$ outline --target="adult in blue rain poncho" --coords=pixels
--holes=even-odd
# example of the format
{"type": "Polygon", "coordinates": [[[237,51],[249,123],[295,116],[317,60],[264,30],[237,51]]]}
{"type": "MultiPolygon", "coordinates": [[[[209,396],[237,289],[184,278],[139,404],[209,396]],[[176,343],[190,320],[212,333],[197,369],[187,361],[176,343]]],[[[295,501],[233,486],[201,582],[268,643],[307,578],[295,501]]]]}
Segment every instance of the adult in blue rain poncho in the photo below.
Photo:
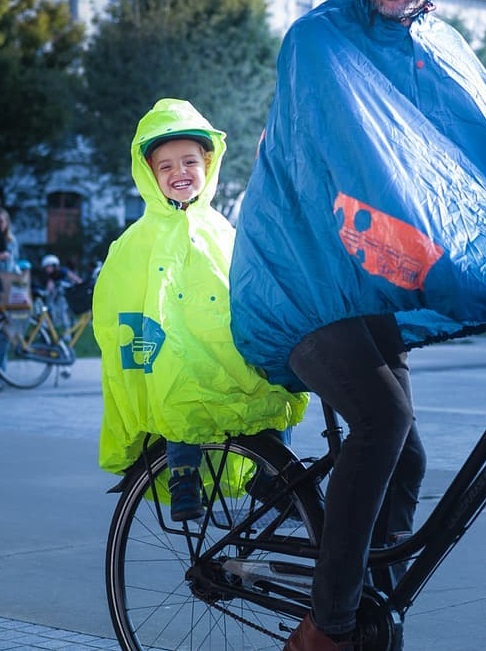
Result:
{"type": "Polygon", "coordinates": [[[306,386],[343,415],[350,431],[328,488],[322,548],[312,592],[312,610],[288,641],[284,651],[351,650],[369,543],[384,544],[411,529],[415,506],[425,468],[424,452],[414,424],[406,349],[486,329],[486,72],[460,34],[431,13],[433,6],[425,0],[328,0],[293,25],[284,39],[279,57],[276,92],[239,218],[230,278],[230,298],[234,341],[248,362],[263,369],[271,380],[295,389],[306,386]]]}
{"type": "Polygon", "coordinates": [[[223,441],[228,434],[255,434],[267,428],[282,430],[301,421],[308,399],[307,395],[291,393],[281,386],[268,383],[262,375],[246,363],[234,345],[230,328],[228,273],[234,238],[234,227],[210,205],[217,188],[219,170],[226,147],[224,133],[214,128],[188,101],[167,98],[161,100],[140,120],[132,144],[132,174],[145,206],[144,214],[112,244],[95,286],[93,306],[94,331],[102,353],[102,375],[104,411],[100,440],[100,465],[106,470],[118,473],[129,467],[139,456],[147,432],[165,438],[169,442],[194,445],[210,441],[223,441]],[[158,151],[177,142],[185,143],[190,153],[179,158],[157,159],[158,151]],[[162,191],[161,178],[176,196],[168,198],[162,191]],[[198,195],[185,200],[195,186],[197,168],[198,195]]]}

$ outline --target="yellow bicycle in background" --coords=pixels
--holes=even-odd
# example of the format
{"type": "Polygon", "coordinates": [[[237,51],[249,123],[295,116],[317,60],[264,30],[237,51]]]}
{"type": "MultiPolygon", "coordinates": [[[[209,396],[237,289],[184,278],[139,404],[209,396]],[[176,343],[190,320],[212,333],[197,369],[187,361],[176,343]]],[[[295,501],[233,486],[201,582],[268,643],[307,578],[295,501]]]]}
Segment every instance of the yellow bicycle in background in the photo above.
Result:
{"type": "Polygon", "coordinates": [[[46,381],[54,368],[70,367],[76,362],[75,345],[92,319],[91,304],[94,283],[91,279],[63,290],[74,319],[72,325],[61,333],[55,326],[48,309],[39,294],[32,299],[30,295],[30,276],[24,271],[16,282],[13,274],[2,274],[2,280],[5,286],[0,303],[0,379],[14,387],[24,389],[34,388],[46,381]]]}

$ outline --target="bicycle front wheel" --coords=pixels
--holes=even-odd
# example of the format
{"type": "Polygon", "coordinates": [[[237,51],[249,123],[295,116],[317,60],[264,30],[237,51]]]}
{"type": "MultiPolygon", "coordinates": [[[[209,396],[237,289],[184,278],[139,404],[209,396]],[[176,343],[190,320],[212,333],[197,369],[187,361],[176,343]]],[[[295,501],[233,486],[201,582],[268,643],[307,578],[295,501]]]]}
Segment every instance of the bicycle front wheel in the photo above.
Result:
{"type": "Polygon", "coordinates": [[[259,501],[246,492],[245,487],[262,471],[284,483],[290,481],[285,469],[297,460],[289,449],[261,436],[235,438],[228,444],[203,444],[202,474],[208,503],[206,515],[200,522],[172,523],[166,486],[168,474],[167,461],[162,445],[155,445],[147,464],[134,472],[117,505],[110,528],[106,554],[106,585],[111,617],[120,646],[125,651],[174,650],[201,651],[281,650],[290,633],[310,607],[310,589],[322,524],[323,512],[317,489],[304,483],[296,485],[290,495],[287,508],[281,503],[266,510],[259,501]],[[209,468],[217,478],[212,489],[205,479],[209,468]],[[295,572],[296,562],[303,577],[289,581],[289,575],[295,572]]]}
{"type": "Polygon", "coordinates": [[[0,332],[0,376],[6,383],[16,388],[25,389],[35,388],[45,382],[52,371],[52,364],[39,360],[26,358],[22,344],[22,339],[30,342],[30,347],[51,345],[51,338],[47,330],[41,327],[33,337],[32,334],[37,326],[37,321],[35,317],[25,318],[16,323],[14,314],[12,318],[12,323],[6,324],[0,332]],[[1,362],[3,356],[3,365],[1,362]]]}

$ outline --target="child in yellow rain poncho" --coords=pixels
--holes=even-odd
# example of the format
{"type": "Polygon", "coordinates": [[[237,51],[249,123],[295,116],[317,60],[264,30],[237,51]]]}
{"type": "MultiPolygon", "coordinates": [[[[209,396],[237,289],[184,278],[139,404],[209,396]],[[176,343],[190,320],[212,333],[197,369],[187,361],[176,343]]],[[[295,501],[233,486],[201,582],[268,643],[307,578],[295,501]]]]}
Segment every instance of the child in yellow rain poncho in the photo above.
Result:
{"type": "Polygon", "coordinates": [[[215,129],[189,102],[175,99],[162,99],[141,119],[132,143],[132,175],[146,206],[143,216],[112,244],[95,287],[93,307],[95,336],[102,352],[102,382],[105,408],[100,439],[100,466],[116,474],[127,468],[139,457],[146,431],[166,437],[168,461],[172,474],[169,484],[172,499],[171,512],[174,520],[193,519],[203,514],[197,469],[201,458],[199,443],[223,440],[227,434],[255,434],[266,429],[283,431],[301,420],[308,400],[307,394],[292,394],[281,386],[269,384],[255,369],[247,365],[234,346],[230,328],[228,273],[235,231],[227,220],[210,206],[217,187],[219,170],[225,149],[225,133],[215,129]]]}

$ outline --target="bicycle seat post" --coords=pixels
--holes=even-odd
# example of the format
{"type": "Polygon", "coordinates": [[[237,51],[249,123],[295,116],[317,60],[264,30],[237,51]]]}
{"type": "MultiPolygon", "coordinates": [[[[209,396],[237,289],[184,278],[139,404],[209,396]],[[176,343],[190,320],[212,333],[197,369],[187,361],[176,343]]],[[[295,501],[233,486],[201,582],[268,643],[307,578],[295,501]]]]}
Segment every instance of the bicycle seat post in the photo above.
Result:
{"type": "Polygon", "coordinates": [[[324,415],[326,425],[326,429],[320,435],[327,439],[329,447],[333,460],[335,461],[340,452],[343,439],[343,428],[340,426],[336,412],[325,402],[321,398],[321,403],[324,415]]]}

